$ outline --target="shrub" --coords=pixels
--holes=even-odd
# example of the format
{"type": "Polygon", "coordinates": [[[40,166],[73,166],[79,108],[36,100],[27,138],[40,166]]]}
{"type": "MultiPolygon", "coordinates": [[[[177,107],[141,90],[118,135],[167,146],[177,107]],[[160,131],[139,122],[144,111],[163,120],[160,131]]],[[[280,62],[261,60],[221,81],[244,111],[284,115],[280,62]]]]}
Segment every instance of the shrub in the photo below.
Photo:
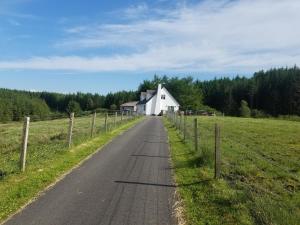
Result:
{"type": "Polygon", "coordinates": [[[70,100],[69,102],[66,110],[69,114],[73,112],[75,113],[75,115],[80,113],[81,112],[81,108],[78,102],[74,101],[75,100],[70,100]]]}
{"type": "Polygon", "coordinates": [[[270,116],[264,112],[264,111],[256,109],[253,109],[251,112],[251,116],[254,118],[265,118],[270,116]]]}
{"type": "Polygon", "coordinates": [[[241,103],[241,107],[239,108],[239,112],[241,117],[250,117],[251,113],[251,111],[249,107],[248,108],[248,103],[244,100],[242,100],[241,103]]]}

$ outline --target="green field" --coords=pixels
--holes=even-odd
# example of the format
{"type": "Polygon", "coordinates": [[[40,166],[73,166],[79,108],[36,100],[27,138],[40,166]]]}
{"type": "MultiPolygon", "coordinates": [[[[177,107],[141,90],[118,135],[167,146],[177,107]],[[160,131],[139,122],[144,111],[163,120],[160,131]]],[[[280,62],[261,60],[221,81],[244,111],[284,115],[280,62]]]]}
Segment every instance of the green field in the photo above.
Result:
{"type": "MultiPolygon", "coordinates": [[[[31,122],[29,132],[28,146],[27,165],[36,164],[48,158],[52,158],[53,155],[62,150],[67,148],[67,137],[69,122],[69,118],[61,119],[47,121],[31,122]]],[[[22,135],[23,123],[19,122],[13,122],[15,123],[0,124],[0,169],[3,175],[7,175],[18,172],[19,168],[20,147],[22,140],[22,135]]],[[[89,139],[91,134],[92,115],[75,118],[74,125],[72,141],[74,146],[75,146],[89,139]]],[[[104,114],[100,114],[96,116],[94,135],[95,135],[105,132],[104,121],[104,114]]],[[[108,116],[108,126],[110,130],[114,128],[114,113],[108,116]]],[[[121,121],[121,117],[119,116],[116,121],[118,126],[121,121]]],[[[126,116],[122,118],[126,121],[126,116]]]]}
{"type": "Polygon", "coordinates": [[[300,218],[300,122],[266,119],[235,118],[225,117],[198,117],[199,139],[200,148],[199,152],[194,152],[193,117],[187,117],[187,141],[183,142],[182,133],[174,128],[174,124],[169,121],[164,120],[168,128],[176,179],[185,210],[186,219],[189,224],[280,224],[284,225],[291,224],[299,224],[300,218]],[[221,128],[222,171],[220,180],[214,180],[214,123],[220,124],[221,128]]]}
{"type": "Polygon", "coordinates": [[[94,133],[94,137],[90,138],[91,130],[92,115],[84,117],[75,118],[73,134],[73,144],[71,149],[68,149],[67,144],[68,118],[48,121],[30,122],[27,160],[25,173],[21,173],[19,167],[19,162],[22,131],[23,124],[19,122],[4,124],[0,124],[0,222],[20,207],[33,197],[41,190],[51,183],[64,172],[69,170],[83,159],[94,152],[114,137],[135,124],[138,120],[124,116],[121,122],[121,117],[117,117],[116,122],[114,122],[115,118],[113,113],[108,119],[108,124],[109,132],[105,134],[104,115],[97,115],[94,133]]]}

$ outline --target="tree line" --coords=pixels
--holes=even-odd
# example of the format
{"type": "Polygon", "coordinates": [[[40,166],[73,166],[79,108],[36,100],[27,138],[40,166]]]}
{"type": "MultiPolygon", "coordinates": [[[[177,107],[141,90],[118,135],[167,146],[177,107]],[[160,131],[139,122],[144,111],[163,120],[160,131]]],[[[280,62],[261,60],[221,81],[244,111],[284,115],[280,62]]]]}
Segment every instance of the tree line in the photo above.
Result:
{"type": "Polygon", "coordinates": [[[297,66],[290,68],[280,68],[257,72],[250,78],[238,76],[231,78],[226,77],[207,81],[195,80],[191,77],[180,78],[176,77],[169,78],[166,76],[156,76],[151,80],[145,80],[139,87],[138,91],[144,91],[148,89],[155,89],[158,83],[162,83],[177,100],[180,104],[182,110],[205,111],[218,111],[226,115],[237,116],[246,116],[261,117],[285,115],[296,115],[300,116],[300,70],[297,66]]]}
{"type": "Polygon", "coordinates": [[[66,116],[71,112],[79,114],[85,111],[92,111],[98,109],[109,109],[114,110],[118,109],[120,104],[127,101],[132,101],[137,99],[137,94],[133,91],[122,91],[105,95],[86,93],[63,94],[59,93],[43,92],[35,92],[12,90],[0,88],[0,122],[13,121],[17,121],[23,119],[23,116],[30,115],[37,119],[43,119],[65,115],[66,116]]]}
{"type": "Polygon", "coordinates": [[[98,109],[109,109],[114,110],[119,109],[120,104],[130,101],[138,101],[140,92],[149,89],[156,89],[159,83],[163,84],[181,105],[181,110],[204,111],[216,111],[233,116],[249,116],[258,117],[288,115],[296,115],[300,116],[300,69],[296,66],[292,68],[280,68],[257,72],[250,78],[238,76],[231,78],[222,78],[206,81],[196,80],[189,76],[184,78],[161,76],[155,76],[150,80],[144,80],[139,86],[137,91],[121,91],[104,95],[85,93],[66,94],[45,92],[32,92],[4,89],[0,89],[0,121],[16,121],[21,119],[26,115],[33,115],[42,119],[54,114],[66,114],[70,112],[80,113],[82,111],[90,111],[98,109]]]}

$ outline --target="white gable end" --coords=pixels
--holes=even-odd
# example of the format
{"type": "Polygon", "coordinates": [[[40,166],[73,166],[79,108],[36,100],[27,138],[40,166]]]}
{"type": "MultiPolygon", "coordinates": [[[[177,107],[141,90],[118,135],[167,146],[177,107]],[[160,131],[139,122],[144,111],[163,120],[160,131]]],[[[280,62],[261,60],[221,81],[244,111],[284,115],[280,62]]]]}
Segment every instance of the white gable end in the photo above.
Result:
{"type": "Polygon", "coordinates": [[[157,91],[151,96],[148,97],[145,101],[138,104],[137,110],[139,114],[152,115],[158,115],[162,113],[166,113],[168,110],[177,111],[179,110],[179,104],[174,98],[167,90],[166,88],[160,86],[162,85],[158,85],[157,91]]]}
{"type": "Polygon", "coordinates": [[[178,103],[174,98],[167,90],[166,88],[162,88],[161,93],[160,110],[167,111],[168,111],[169,107],[174,107],[174,111],[180,110],[179,109],[179,105],[178,103]]]}

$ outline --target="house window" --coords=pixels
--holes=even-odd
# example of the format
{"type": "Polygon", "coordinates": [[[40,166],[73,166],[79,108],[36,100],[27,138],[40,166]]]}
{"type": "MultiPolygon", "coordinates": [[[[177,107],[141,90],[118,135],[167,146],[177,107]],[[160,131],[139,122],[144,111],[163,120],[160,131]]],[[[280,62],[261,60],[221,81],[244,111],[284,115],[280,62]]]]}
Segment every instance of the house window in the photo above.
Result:
{"type": "Polygon", "coordinates": [[[165,100],[165,95],[161,95],[161,99],[165,100]]]}
{"type": "Polygon", "coordinates": [[[146,109],[146,105],[144,105],[144,112],[146,109]]]}

